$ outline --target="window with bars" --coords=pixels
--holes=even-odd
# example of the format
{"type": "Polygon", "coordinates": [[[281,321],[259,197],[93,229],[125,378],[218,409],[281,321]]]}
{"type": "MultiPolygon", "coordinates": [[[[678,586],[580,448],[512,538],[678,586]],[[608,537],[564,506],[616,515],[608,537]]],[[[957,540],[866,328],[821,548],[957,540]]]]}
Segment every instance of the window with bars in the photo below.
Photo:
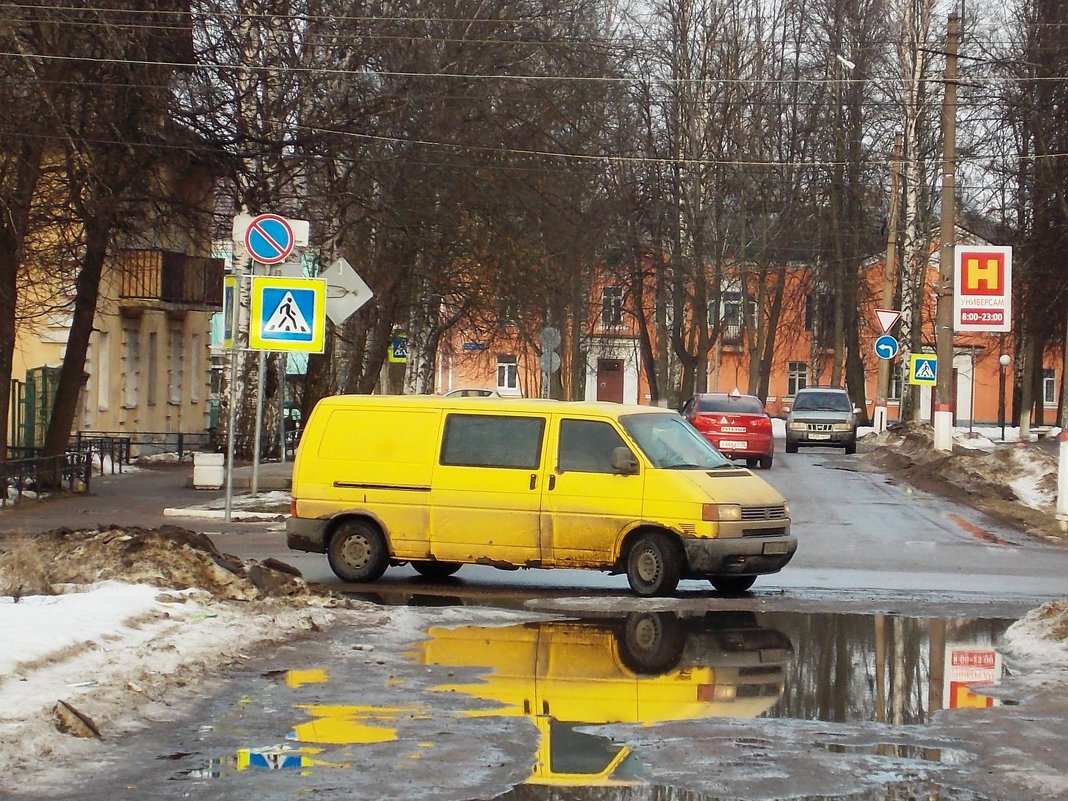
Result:
{"type": "Polygon", "coordinates": [[[601,323],[603,329],[620,328],[623,323],[623,287],[606,287],[602,290],[601,309],[601,323]]]}

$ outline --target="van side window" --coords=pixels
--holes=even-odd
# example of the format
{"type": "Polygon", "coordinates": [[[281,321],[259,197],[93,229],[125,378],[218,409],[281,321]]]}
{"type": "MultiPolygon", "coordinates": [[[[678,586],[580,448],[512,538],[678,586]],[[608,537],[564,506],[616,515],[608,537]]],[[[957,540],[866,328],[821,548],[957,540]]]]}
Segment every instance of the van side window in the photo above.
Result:
{"type": "Polygon", "coordinates": [[[441,456],[441,465],[536,469],[540,466],[541,449],[545,420],[541,418],[489,415],[448,414],[446,421],[441,456]]]}
{"type": "Polygon", "coordinates": [[[565,419],[561,421],[558,456],[558,470],[562,472],[571,471],[605,473],[613,473],[612,462],[612,452],[615,447],[625,446],[625,442],[611,425],[603,422],[565,419]]]}

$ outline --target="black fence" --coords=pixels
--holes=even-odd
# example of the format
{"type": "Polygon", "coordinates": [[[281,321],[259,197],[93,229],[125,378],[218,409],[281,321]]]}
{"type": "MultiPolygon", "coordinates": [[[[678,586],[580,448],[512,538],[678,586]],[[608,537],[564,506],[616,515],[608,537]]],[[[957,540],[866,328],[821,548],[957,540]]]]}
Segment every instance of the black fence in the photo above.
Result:
{"type": "Polygon", "coordinates": [[[115,454],[122,452],[124,463],[128,464],[131,459],[165,453],[174,453],[180,459],[193,452],[201,450],[209,444],[210,436],[208,431],[195,433],[142,431],[136,432],[112,432],[78,431],[72,436],[71,449],[84,450],[80,443],[86,442],[95,443],[99,446],[93,451],[98,454],[103,450],[116,448],[115,454]]]}
{"type": "Polygon", "coordinates": [[[92,458],[89,454],[68,453],[50,457],[36,456],[10,459],[0,462],[0,484],[3,488],[0,506],[6,506],[13,490],[17,501],[28,493],[33,492],[36,496],[58,492],[88,492],[92,470],[92,458]]]}
{"type": "Polygon", "coordinates": [[[129,465],[131,457],[131,438],[79,432],[74,435],[67,452],[76,454],[80,460],[87,461],[91,467],[98,464],[100,474],[111,473],[121,473],[124,465],[129,465]]]}

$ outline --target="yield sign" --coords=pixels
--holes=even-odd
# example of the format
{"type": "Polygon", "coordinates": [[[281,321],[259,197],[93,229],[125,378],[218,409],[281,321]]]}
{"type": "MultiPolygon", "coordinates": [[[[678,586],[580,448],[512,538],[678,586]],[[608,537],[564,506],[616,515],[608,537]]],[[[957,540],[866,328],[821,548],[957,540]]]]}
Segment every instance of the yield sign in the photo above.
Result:
{"type": "Polygon", "coordinates": [[[334,324],[340,326],[344,321],[373,297],[373,292],[344,258],[339,258],[320,274],[320,278],[327,280],[327,290],[325,308],[326,314],[334,324]]]}
{"type": "Polygon", "coordinates": [[[898,321],[901,317],[901,312],[897,310],[887,309],[875,309],[875,313],[878,319],[881,329],[883,333],[888,333],[898,321]]]}

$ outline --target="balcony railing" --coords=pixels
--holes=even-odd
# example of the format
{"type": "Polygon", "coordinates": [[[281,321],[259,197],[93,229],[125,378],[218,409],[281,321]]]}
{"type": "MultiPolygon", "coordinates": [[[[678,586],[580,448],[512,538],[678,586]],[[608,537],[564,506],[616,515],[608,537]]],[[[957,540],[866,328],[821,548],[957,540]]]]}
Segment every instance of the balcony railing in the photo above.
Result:
{"type": "Polygon", "coordinates": [[[130,249],[118,252],[115,261],[121,275],[120,298],[124,300],[160,301],[165,303],[221,309],[224,260],[205,257],[191,256],[176,252],[146,249],[130,249]]]}

